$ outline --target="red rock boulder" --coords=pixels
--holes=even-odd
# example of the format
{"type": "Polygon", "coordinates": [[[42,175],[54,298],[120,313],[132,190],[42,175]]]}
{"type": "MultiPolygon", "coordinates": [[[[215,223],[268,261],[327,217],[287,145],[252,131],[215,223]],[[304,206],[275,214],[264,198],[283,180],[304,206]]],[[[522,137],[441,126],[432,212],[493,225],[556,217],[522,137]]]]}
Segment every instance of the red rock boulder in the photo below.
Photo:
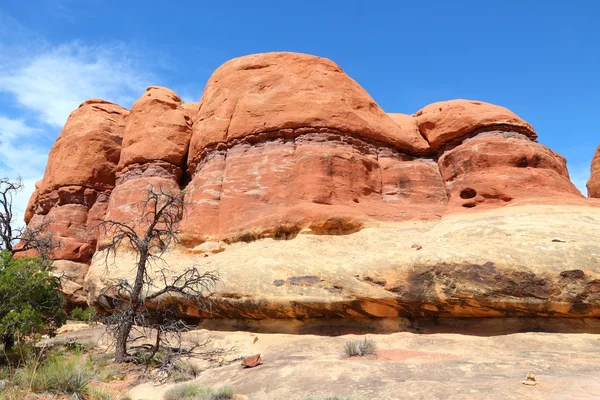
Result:
{"type": "Polygon", "coordinates": [[[111,194],[105,219],[130,223],[138,217],[142,211],[140,207],[146,198],[150,186],[170,192],[179,192],[191,135],[193,105],[185,107],[178,95],[166,88],[152,86],[135,102],[127,119],[123,140],[123,146],[119,163],[117,185],[111,194]]]}
{"type": "Polygon", "coordinates": [[[487,130],[517,132],[535,140],[537,136],[533,128],[511,111],[503,107],[479,101],[457,99],[429,104],[414,114],[421,134],[425,137],[431,147],[436,150],[445,145],[456,144],[482,130],[487,130]]]}
{"type": "Polygon", "coordinates": [[[99,191],[110,190],[115,186],[115,175],[120,156],[122,135],[128,111],[117,105],[102,100],[94,99],[82,103],[69,117],[64,127],[50,152],[46,169],[40,189],[40,196],[64,186],[77,186],[89,188],[99,191]]]}
{"type": "Polygon", "coordinates": [[[302,54],[286,53],[267,53],[233,59],[217,69],[207,84],[194,125],[188,164],[191,181],[185,190],[188,210],[182,229],[185,243],[191,245],[212,240],[236,241],[264,237],[289,237],[304,229],[319,233],[344,233],[353,231],[371,222],[417,218],[432,218],[440,215],[446,203],[445,188],[435,161],[417,158],[429,151],[429,146],[419,132],[415,121],[411,116],[389,117],[363,89],[330,60],[302,54]]]}
{"type": "Polygon", "coordinates": [[[580,193],[570,181],[565,159],[541,144],[532,141],[518,133],[498,132],[486,132],[467,140],[460,145],[443,153],[439,160],[440,169],[446,183],[450,199],[449,207],[470,208],[484,206],[491,206],[495,207],[505,205],[514,200],[522,200],[535,201],[542,204],[558,200],[559,204],[568,198],[581,199],[580,193]]]}
{"type": "Polygon", "coordinates": [[[117,105],[102,100],[94,99],[82,103],[69,117],[56,142],[50,152],[43,180],[36,184],[36,189],[28,204],[25,218],[30,226],[48,225],[50,231],[59,242],[60,246],[54,252],[54,258],[88,263],[95,250],[97,234],[90,229],[102,219],[105,208],[100,203],[105,200],[115,184],[115,175],[120,155],[121,142],[128,111],[117,105]]]}
{"type": "Polygon", "coordinates": [[[536,142],[536,133],[530,125],[506,108],[478,101],[460,100],[451,100],[429,104],[414,115],[420,132],[428,141],[432,148],[438,151],[438,163],[447,188],[451,209],[463,209],[485,206],[499,207],[515,200],[537,201],[543,203],[566,197],[581,199],[578,191],[570,181],[564,158],[536,142]]]}
{"type": "Polygon", "coordinates": [[[179,176],[184,165],[184,159],[187,153],[191,135],[191,128],[192,118],[184,111],[181,100],[178,95],[169,89],[155,86],[151,86],[146,91],[132,106],[130,114],[127,119],[118,169],[121,175],[126,171],[132,169],[138,169],[146,164],[171,164],[179,176]]]}
{"type": "Polygon", "coordinates": [[[339,66],[328,59],[304,54],[282,52],[257,54],[241,57],[228,61],[216,70],[208,81],[202,97],[191,144],[189,165],[192,173],[203,157],[206,148],[254,135],[270,133],[277,137],[276,132],[283,129],[295,130],[306,128],[313,130],[324,128],[360,138],[375,140],[409,153],[423,153],[428,151],[427,144],[420,135],[407,136],[381,109],[363,88],[345,74],[339,66]]]}

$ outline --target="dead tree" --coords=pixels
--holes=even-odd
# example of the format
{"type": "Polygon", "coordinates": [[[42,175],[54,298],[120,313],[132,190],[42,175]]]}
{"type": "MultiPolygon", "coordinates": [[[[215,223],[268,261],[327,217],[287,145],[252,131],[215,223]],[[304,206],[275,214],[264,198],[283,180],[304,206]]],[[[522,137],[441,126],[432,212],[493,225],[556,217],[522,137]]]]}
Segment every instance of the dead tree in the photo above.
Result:
{"type": "Polygon", "coordinates": [[[8,178],[0,178],[0,249],[6,249],[12,254],[33,250],[45,261],[50,260],[53,250],[60,245],[53,237],[49,229],[50,220],[47,218],[41,223],[34,226],[22,227],[16,219],[17,215],[14,211],[13,206],[14,198],[24,187],[22,180],[19,176],[15,181],[8,178]]]}
{"type": "Polygon", "coordinates": [[[132,249],[136,256],[135,278],[132,282],[121,280],[103,290],[101,295],[115,299],[117,303],[109,316],[104,319],[108,332],[114,339],[116,362],[138,361],[133,357],[129,356],[127,348],[132,330],[136,326],[157,331],[155,353],[168,332],[181,333],[190,327],[181,320],[178,313],[162,307],[157,304],[170,305],[174,299],[201,305],[206,303],[213,287],[219,281],[215,271],[201,272],[194,266],[181,273],[173,274],[162,255],[178,242],[178,227],[184,211],[183,193],[166,192],[149,185],[146,198],[141,204],[140,217],[129,223],[110,220],[106,220],[99,225],[100,232],[108,239],[109,243],[101,247],[106,253],[107,270],[109,267],[110,255],[116,256],[117,250],[125,248],[132,249]]]}

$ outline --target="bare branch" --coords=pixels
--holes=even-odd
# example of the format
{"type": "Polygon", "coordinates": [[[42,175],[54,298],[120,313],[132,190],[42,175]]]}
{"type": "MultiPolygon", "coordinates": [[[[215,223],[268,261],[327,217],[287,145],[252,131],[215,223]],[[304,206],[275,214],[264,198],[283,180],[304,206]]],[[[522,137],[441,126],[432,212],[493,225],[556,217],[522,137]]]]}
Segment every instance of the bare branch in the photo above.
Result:
{"type": "Polygon", "coordinates": [[[34,250],[41,258],[49,264],[54,251],[60,244],[53,236],[49,228],[51,221],[47,216],[42,223],[32,224],[25,228],[16,226],[16,215],[13,210],[13,201],[17,193],[24,189],[23,180],[19,177],[13,181],[7,178],[0,178],[0,249],[6,249],[12,253],[34,250]]]}
{"type": "Polygon", "coordinates": [[[18,177],[14,182],[7,178],[0,178],[0,248],[9,250],[12,254],[14,245],[18,239],[15,235],[14,229],[15,217],[13,210],[13,204],[14,196],[24,188],[21,177],[18,177]]]}

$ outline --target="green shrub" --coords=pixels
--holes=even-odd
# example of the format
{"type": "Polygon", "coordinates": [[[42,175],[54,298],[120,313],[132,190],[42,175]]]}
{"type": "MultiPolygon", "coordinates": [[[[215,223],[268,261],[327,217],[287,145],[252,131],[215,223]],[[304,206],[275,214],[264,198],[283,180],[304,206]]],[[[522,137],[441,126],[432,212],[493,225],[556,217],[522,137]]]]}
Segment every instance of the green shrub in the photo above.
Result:
{"type": "Polygon", "coordinates": [[[164,397],[165,400],[226,400],[233,399],[235,394],[234,388],[230,386],[224,386],[216,391],[211,388],[209,388],[196,384],[191,383],[189,384],[184,384],[175,386],[167,391],[164,397]]]}
{"type": "Polygon", "coordinates": [[[25,339],[34,339],[41,334],[53,335],[56,329],[66,321],[66,316],[62,308],[62,297],[58,291],[60,284],[59,279],[51,274],[46,265],[38,258],[28,258],[14,259],[9,251],[3,250],[0,254],[0,333],[0,343],[4,345],[4,350],[9,352],[16,343],[25,339]]]}
{"type": "Polygon", "coordinates": [[[347,357],[354,357],[358,356],[361,357],[369,355],[375,355],[377,350],[376,343],[373,339],[365,338],[361,340],[354,340],[345,342],[344,347],[344,352],[347,357]]]}
{"type": "Polygon", "coordinates": [[[70,315],[71,319],[78,321],[81,321],[89,323],[93,321],[93,320],[96,315],[96,311],[94,307],[89,307],[84,310],[80,307],[76,307],[76,308],[72,310],[70,315]]]}

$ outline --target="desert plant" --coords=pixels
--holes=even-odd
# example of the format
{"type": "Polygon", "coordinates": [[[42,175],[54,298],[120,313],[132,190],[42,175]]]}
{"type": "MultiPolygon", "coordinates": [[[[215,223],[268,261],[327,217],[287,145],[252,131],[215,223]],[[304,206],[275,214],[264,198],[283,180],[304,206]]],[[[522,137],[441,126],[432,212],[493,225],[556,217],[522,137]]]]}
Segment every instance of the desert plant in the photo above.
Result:
{"type": "Polygon", "coordinates": [[[369,355],[375,355],[377,349],[376,342],[372,339],[366,337],[361,340],[352,340],[345,342],[344,347],[344,352],[347,357],[361,357],[369,355]]]}
{"type": "Polygon", "coordinates": [[[67,354],[63,355],[50,355],[42,364],[32,363],[28,364],[25,368],[17,372],[14,378],[15,385],[22,387],[29,387],[34,393],[43,393],[68,394],[75,398],[82,399],[87,392],[87,387],[94,377],[94,367],[88,358],[80,354],[67,354]]]}
{"type": "Polygon", "coordinates": [[[197,384],[189,383],[191,384],[184,384],[175,386],[167,391],[164,397],[165,400],[226,400],[233,399],[235,395],[235,391],[233,387],[226,385],[217,390],[197,384]]]}
{"type": "Polygon", "coordinates": [[[201,371],[194,365],[191,363],[183,361],[178,361],[170,374],[169,379],[174,382],[178,383],[188,381],[194,379],[198,376],[201,371]]]}
{"type": "Polygon", "coordinates": [[[80,307],[77,307],[71,311],[70,318],[74,320],[79,321],[90,323],[91,323],[94,318],[96,314],[96,311],[94,307],[89,307],[85,309],[85,310],[80,307]]]}
{"type": "MultiPolygon", "coordinates": [[[[14,393],[22,392],[40,394],[49,394],[58,396],[69,395],[71,399],[102,400],[110,400],[112,396],[90,385],[91,382],[101,382],[110,380],[114,375],[114,371],[105,363],[79,350],[70,349],[64,346],[60,346],[47,351],[38,353],[35,357],[30,358],[26,364],[14,370],[6,381],[10,382],[5,389],[14,393]]],[[[1,398],[8,398],[2,393],[1,398]]],[[[22,400],[27,397],[22,397],[18,400],[22,400]]]]}
{"type": "Polygon", "coordinates": [[[43,334],[53,335],[56,329],[66,321],[66,316],[62,308],[62,298],[58,290],[60,283],[59,279],[53,276],[46,265],[38,258],[26,258],[14,259],[12,253],[8,250],[1,250],[0,255],[0,344],[4,345],[5,352],[9,352],[16,342],[28,339],[35,339],[36,335],[43,334]]]}
{"type": "Polygon", "coordinates": [[[351,357],[358,356],[359,354],[358,346],[358,342],[353,340],[349,341],[346,341],[344,345],[344,352],[347,357],[351,357]]]}
{"type": "Polygon", "coordinates": [[[99,388],[94,387],[89,389],[88,389],[86,394],[85,396],[85,400],[113,400],[114,398],[112,394],[99,388]]]}

